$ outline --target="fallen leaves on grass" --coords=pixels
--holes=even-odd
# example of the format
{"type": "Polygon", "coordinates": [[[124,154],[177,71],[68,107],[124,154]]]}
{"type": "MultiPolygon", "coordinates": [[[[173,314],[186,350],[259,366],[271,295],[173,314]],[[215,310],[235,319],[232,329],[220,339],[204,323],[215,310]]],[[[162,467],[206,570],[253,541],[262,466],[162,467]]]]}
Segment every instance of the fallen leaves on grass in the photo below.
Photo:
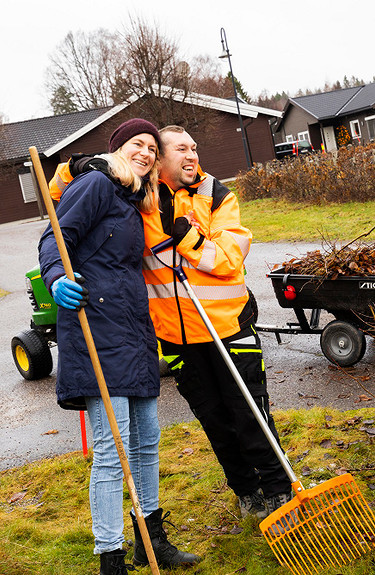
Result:
{"type": "Polygon", "coordinates": [[[368,401],[372,401],[372,398],[364,394],[360,394],[357,400],[354,400],[354,403],[358,403],[368,401]]]}
{"type": "Polygon", "coordinates": [[[22,491],[12,495],[8,500],[8,503],[11,504],[21,501],[26,495],[27,491],[22,491]]]}

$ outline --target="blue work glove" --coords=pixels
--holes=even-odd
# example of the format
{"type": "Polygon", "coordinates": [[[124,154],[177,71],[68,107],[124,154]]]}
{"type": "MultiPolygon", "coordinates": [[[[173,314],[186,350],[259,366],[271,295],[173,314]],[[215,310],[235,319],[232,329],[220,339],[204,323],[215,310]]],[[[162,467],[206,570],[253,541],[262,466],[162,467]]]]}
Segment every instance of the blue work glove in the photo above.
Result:
{"type": "Polygon", "coordinates": [[[78,273],[74,273],[76,281],[69,280],[66,275],[62,276],[54,281],[51,286],[51,291],[54,301],[60,306],[69,309],[79,311],[81,308],[86,306],[89,298],[87,289],[81,285],[85,282],[85,278],[78,273]]]}

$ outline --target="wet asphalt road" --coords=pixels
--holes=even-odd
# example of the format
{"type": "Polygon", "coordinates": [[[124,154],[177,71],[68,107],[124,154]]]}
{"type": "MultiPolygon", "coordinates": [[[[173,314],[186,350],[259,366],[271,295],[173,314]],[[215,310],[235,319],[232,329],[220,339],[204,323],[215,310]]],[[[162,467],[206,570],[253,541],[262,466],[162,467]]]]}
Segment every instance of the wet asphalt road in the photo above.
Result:
{"type": "MultiPolygon", "coordinates": [[[[53,455],[81,449],[80,421],[78,412],[64,411],[57,406],[54,390],[58,349],[53,349],[54,368],[50,377],[37,381],[25,381],[15,367],[10,348],[10,339],[20,331],[29,327],[32,309],[25,290],[24,273],[37,264],[37,245],[41,234],[47,225],[46,221],[35,220],[0,225],[0,287],[10,292],[7,296],[0,299],[1,328],[0,339],[0,470],[12,467],[53,455]],[[48,434],[53,429],[59,433],[48,434]]],[[[309,408],[315,405],[336,407],[343,410],[364,407],[375,407],[375,401],[359,401],[361,395],[369,396],[368,391],[375,395],[375,347],[373,339],[367,337],[367,352],[360,363],[345,371],[334,368],[323,355],[320,348],[318,335],[282,335],[283,345],[278,345],[274,334],[261,332],[272,408],[309,408]]],[[[293,311],[281,308],[276,300],[271,283],[266,274],[272,266],[321,246],[317,244],[285,243],[263,244],[254,243],[246,262],[247,272],[247,282],[256,297],[259,309],[258,323],[279,325],[296,320],[293,311]]],[[[194,418],[185,401],[181,398],[176,390],[173,378],[162,378],[161,393],[159,400],[159,416],[161,427],[182,421],[189,421],[194,418]]],[[[323,313],[322,324],[334,319],[323,313]]],[[[87,433],[89,445],[92,441],[88,422],[87,433]]]]}

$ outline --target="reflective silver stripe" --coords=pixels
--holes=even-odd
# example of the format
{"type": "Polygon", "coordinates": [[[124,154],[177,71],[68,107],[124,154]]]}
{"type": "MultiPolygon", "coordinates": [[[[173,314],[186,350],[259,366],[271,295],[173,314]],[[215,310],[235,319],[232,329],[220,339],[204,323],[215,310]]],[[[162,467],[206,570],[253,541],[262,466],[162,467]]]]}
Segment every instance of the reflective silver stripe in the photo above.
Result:
{"type": "Polygon", "coordinates": [[[204,272],[211,273],[213,269],[215,264],[216,254],[216,245],[212,242],[208,240],[204,242],[201,260],[197,266],[197,269],[204,272]]]}
{"type": "Polygon", "coordinates": [[[244,345],[245,344],[256,345],[256,340],[254,335],[252,335],[236,340],[230,342],[231,345],[238,344],[244,345]]]}
{"type": "Polygon", "coordinates": [[[152,270],[163,269],[167,265],[171,266],[173,262],[173,250],[169,250],[161,253],[162,260],[166,264],[161,263],[157,258],[151,255],[149,256],[144,256],[142,262],[142,268],[145,270],[152,270]]]}
{"type": "Polygon", "coordinates": [[[194,291],[199,299],[215,300],[228,299],[233,299],[241,297],[247,294],[246,286],[244,283],[239,285],[225,286],[194,286],[194,291]]]}
{"type": "Polygon", "coordinates": [[[262,395],[261,400],[261,404],[262,402],[261,408],[261,412],[262,410],[265,419],[267,423],[267,425],[269,420],[265,407],[264,402],[264,398],[262,395]]]}
{"type": "MultiPolygon", "coordinates": [[[[164,299],[174,297],[174,286],[173,282],[168,284],[161,284],[155,285],[151,284],[147,284],[147,288],[148,294],[149,299],[164,299]]],[[[179,292],[179,288],[182,287],[179,283],[177,286],[179,292]]]]}
{"type": "MultiPolygon", "coordinates": [[[[145,270],[149,270],[151,271],[159,269],[163,269],[167,266],[173,266],[173,250],[169,250],[159,254],[159,258],[164,262],[162,264],[156,257],[152,256],[147,256],[143,257],[142,264],[142,268],[145,270]]],[[[182,264],[184,268],[195,269],[193,265],[188,262],[185,258],[182,258],[182,264]]],[[[177,261],[178,263],[181,256],[177,255],[177,261]]]]}
{"type": "Polygon", "coordinates": [[[57,175],[55,181],[56,185],[61,192],[63,192],[67,185],[62,179],[59,175],[57,175]]]}
{"type": "MultiPolygon", "coordinates": [[[[247,294],[246,284],[239,284],[241,285],[223,286],[192,286],[195,293],[200,300],[226,300],[239,298],[247,294]]],[[[161,299],[172,297],[175,295],[173,282],[166,284],[160,284],[156,285],[150,284],[147,285],[148,295],[150,299],[160,298],[161,299]]],[[[189,297],[181,283],[177,283],[177,293],[179,298],[184,298],[189,299],[189,297]]]]}
{"type": "Polygon", "coordinates": [[[239,246],[242,254],[244,258],[245,258],[249,251],[250,247],[250,242],[248,238],[242,235],[229,231],[227,231],[233,238],[239,246]]]}
{"type": "Polygon", "coordinates": [[[214,179],[212,175],[207,174],[207,176],[203,182],[201,183],[197,189],[197,194],[204,195],[210,197],[212,197],[213,193],[213,185],[214,179]]]}

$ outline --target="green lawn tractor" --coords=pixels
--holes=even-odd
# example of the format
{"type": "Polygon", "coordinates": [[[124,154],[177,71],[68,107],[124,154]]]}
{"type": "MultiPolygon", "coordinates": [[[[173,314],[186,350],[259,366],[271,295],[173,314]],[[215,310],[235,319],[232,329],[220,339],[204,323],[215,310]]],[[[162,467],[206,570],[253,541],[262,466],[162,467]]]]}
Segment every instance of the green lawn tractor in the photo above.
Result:
{"type": "MultiPolygon", "coordinates": [[[[57,344],[56,331],[57,306],[47,289],[40,275],[40,268],[36,266],[25,274],[27,292],[33,309],[32,318],[30,324],[30,329],[24,330],[11,339],[11,347],[14,361],[18,370],[25,379],[30,380],[42,379],[50,375],[53,367],[53,362],[50,348],[57,344]]],[[[161,378],[171,374],[167,363],[162,356],[159,345],[159,368],[161,378]]]]}
{"type": "Polygon", "coordinates": [[[27,293],[31,302],[33,311],[29,329],[21,331],[19,334],[12,338],[11,345],[13,357],[16,367],[24,378],[28,380],[34,380],[43,378],[49,376],[52,370],[53,364],[51,352],[51,347],[57,343],[56,334],[56,328],[57,306],[47,289],[41,277],[39,267],[37,266],[26,273],[25,277],[27,293]]]}

